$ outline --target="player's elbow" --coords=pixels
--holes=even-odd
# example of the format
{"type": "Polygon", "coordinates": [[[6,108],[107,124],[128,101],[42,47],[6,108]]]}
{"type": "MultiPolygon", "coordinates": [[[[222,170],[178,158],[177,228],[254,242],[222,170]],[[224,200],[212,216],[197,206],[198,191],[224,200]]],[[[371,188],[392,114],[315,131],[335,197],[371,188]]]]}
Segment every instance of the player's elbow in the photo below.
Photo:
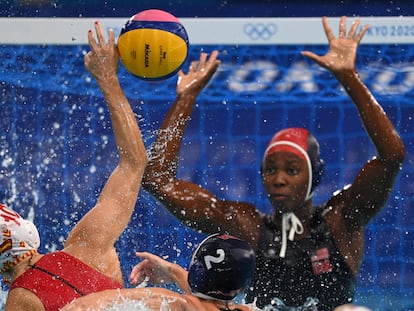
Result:
{"type": "Polygon", "coordinates": [[[392,151],[388,151],[386,156],[382,158],[384,158],[391,165],[397,166],[401,166],[404,161],[406,157],[406,150],[404,144],[402,140],[398,140],[398,142],[394,144],[394,148],[392,148],[392,151]]]}
{"type": "Polygon", "coordinates": [[[392,152],[382,156],[376,157],[373,158],[373,162],[378,161],[389,172],[393,172],[397,173],[401,170],[402,166],[403,163],[406,157],[406,152],[404,147],[402,144],[401,148],[396,149],[392,152]]]}
{"type": "Polygon", "coordinates": [[[145,151],[145,148],[141,151],[130,154],[127,154],[124,156],[121,155],[120,160],[120,166],[126,166],[135,172],[141,172],[141,176],[142,175],[148,162],[148,157],[145,151]]]}
{"type": "Polygon", "coordinates": [[[174,186],[177,180],[175,175],[171,175],[169,171],[157,171],[150,167],[150,165],[147,165],[144,172],[142,181],[142,185],[145,190],[155,195],[161,195],[165,192],[171,192],[171,190],[174,186]]]}
{"type": "Polygon", "coordinates": [[[406,150],[404,146],[405,145],[401,143],[402,145],[399,152],[398,152],[397,157],[398,161],[401,166],[404,161],[406,157],[406,150]]]}

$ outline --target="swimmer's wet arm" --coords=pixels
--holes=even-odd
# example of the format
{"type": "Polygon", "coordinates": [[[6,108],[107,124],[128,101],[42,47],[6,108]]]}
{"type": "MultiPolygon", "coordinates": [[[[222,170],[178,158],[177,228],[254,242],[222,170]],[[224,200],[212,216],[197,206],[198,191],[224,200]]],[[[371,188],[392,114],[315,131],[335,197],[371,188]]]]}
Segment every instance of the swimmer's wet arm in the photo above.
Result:
{"type": "Polygon", "coordinates": [[[345,215],[353,226],[365,226],[382,208],[388,198],[406,155],[404,144],[400,136],[385,112],[376,99],[364,83],[355,69],[341,71],[336,73],[337,79],[343,86],[355,105],[357,109],[362,122],[369,136],[377,149],[378,156],[367,162],[347,190],[345,215]]]}
{"type": "Polygon", "coordinates": [[[181,289],[187,293],[190,292],[187,280],[187,271],[179,265],[168,261],[154,254],[147,252],[136,252],[136,256],[140,258],[141,262],[134,266],[129,276],[130,284],[134,286],[138,285],[145,281],[151,284],[159,284],[176,283],[181,289]]]}
{"type": "Polygon", "coordinates": [[[177,285],[181,289],[187,294],[191,293],[190,288],[188,282],[188,272],[183,268],[180,265],[173,263],[170,268],[171,277],[177,285]]]}
{"type": "MultiPolygon", "coordinates": [[[[172,208],[173,214],[180,218],[179,201],[187,194],[180,191],[188,184],[177,179],[177,169],[181,144],[185,129],[191,117],[195,103],[197,97],[210,80],[216,71],[220,63],[217,57],[219,52],[213,51],[209,58],[206,53],[201,53],[199,61],[192,62],[187,74],[180,70],[177,86],[177,96],[176,100],[167,114],[157,136],[156,140],[151,147],[150,153],[149,162],[146,168],[143,180],[143,187],[157,198],[165,203],[168,208],[172,208]],[[179,192],[173,191],[179,188],[179,192]]],[[[192,184],[188,192],[191,194],[198,185],[192,184]]],[[[187,209],[184,205],[182,210],[187,209]]]]}
{"type": "Polygon", "coordinates": [[[166,278],[169,282],[174,283],[180,287],[185,293],[191,293],[190,288],[188,282],[188,273],[184,268],[177,264],[160,258],[161,262],[162,263],[158,263],[159,267],[158,269],[159,271],[161,269],[163,273],[164,271],[165,280],[166,278]]]}
{"type": "Polygon", "coordinates": [[[199,61],[193,61],[186,75],[182,70],[178,74],[178,80],[176,89],[177,95],[176,100],[167,114],[158,132],[156,140],[152,145],[150,151],[150,160],[147,166],[143,180],[143,187],[154,195],[159,198],[157,191],[157,186],[171,184],[177,177],[177,167],[179,159],[179,153],[184,132],[191,117],[197,97],[210,80],[216,71],[220,63],[217,59],[218,52],[214,50],[208,59],[206,53],[201,53],[199,61]]]}
{"type": "Polygon", "coordinates": [[[176,218],[189,227],[207,234],[211,234],[219,232],[227,232],[239,237],[246,238],[249,242],[257,231],[257,225],[261,221],[259,212],[251,203],[230,201],[220,199],[207,190],[194,183],[182,180],[177,180],[171,184],[163,185],[159,184],[156,190],[156,196],[176,218]]]}
{"type": "Polygon", "coordinates": [[[370,26],[364,24],[361,28],[359,19],[354,20],[349,30],[346,29],[346,17],[342,16],[340,20],[340,27],[338,36],[334,35],[326,17],[322,17],[323,25],[329,44],[329,50],[324,56],[320,56],[308,51],[303,51],[302,55],[306,56],[331,72],[341,84],[352,100],[357,108],[362,121],[366,129],[378,151],[380,157],[400,165],[405,156],[405,152],[403,143],[397,132],[380,105],[370,91],[359,77],[356,67],[357,50],[360,43],[370,26]]]}
{"type": "Polygon", "coordinates": [[[250,204],[247,209],[244,204],[236,205],[218,199],[207,190],[192,182],[177,179],[177,171],[180,149],[184,132],[192,114],[197,96],[207,84],[213,76],[220,64],[217,51],[213,51],[209,57],[206,53],[201,53],[199,61],[192,62],[187,74],[180,72],[177,87],[177,96],[176,100],[167,114],[159,131],[155,142],[151,147],[149,161],[144,174],[143,187],[165,205],[168,210],[183,223],[190,227],[208,234],[227,230],[235,234],[243,232],[240,228],[244,226],[250,226],[250,223],[257,224],[253,222],[248,222],[249,215],[256,211],[250,204]],[[239,215],[242,217],[233,217],[239,215]]]}
{"type": "Polygon", "coordinates": [[[96,206],[81,220],[68,237],[67,243],[89,242],[94,247],[102,246],[101,251],[111,248],[127,225],[134,210],[142,177],[147,161],[147,156],[140,130],[130,105],[122,90],[117,76],[119,57],[115,43],[114,32],[109,29],[108,36],[108,44],[106,44],[101,25],[97,21],[95,25],[98,42],[96,42],[92,32],[87,33],[91,50],[84,58],[86,68],[96,80],[105,98],[109,111],[119,155],[119,162],[106,183],[98,199],[96,206]]]}
{"type": "MultiPolygon", "coordinates": [[[[108,106],[120,159],[120,165],[127,165],[132,166],[135,170],[139,168],[138,172],[131,172],[131,174],[142,175],[147,163],[147,157],[144,142],[133,111],[120,85],[117,73],[118,72],[119,56],[115,43],[114,33],[112,29],[108,31],[109,40],[108,45],[101,44],[97,47],[92,32],[87,33],[91,50],[85,57],[85,66],[95,78],[103,94],[108,106]]],[[[100,42],[104,42],[102,30],[99,23],[96,23],[96,31],[100,42]]],[[[127,173],[128,166],[125,173],[127,173]]]]}
{"type": "Polygon", "coordinates": [[[354,72],[345,72],[337,75],[338,79],[344,87],[356,106],[364,126],[377,149],[379,157],[384,160],[395,164],[397,167],[402,164],[406,154],[404,145],[401,138],[385,112],[370,91],[363,82],[356,71],[354,72]]]}
{"type": "Polygon", "coordinates": [[[360,22],[357,18],[352,24],[348,32],[346,28],[346,17],[342,16],[340,20],[339,34],[337,38],[333,33],[326,17],[323,18],[323,24],[329,43],[329,50],[326,55],[320,56],[308,51],[301,52],[303,55],[309,57],[321,66],[331,71],[344,88],[357,108],[364,126],[377,149],[379,157],[368,162],[360,171],[350,186],[341,192],[341,196],[337,196],[334,200],[340,200],[339,205],[343,206],[343,217],[350,226],[357,228],[365,225],[383,206],[388,197],[405,156],[405,151],[403,143],[397,132],[380,105],[359,77],[356,68],[356,55],[359,44],[370,25],[359,27],[360,22]]]}

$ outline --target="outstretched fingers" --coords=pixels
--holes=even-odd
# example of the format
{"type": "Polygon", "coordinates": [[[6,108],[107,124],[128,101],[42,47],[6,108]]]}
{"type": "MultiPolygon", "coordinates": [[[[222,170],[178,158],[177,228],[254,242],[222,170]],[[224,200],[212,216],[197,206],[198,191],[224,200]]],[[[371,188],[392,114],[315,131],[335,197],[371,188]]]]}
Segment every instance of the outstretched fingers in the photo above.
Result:
{"type": "Polygon", "coordinates": [[[130,273],[129,280],[131,285],[137,285],[141,283],[145,280],[145,276],[146,262],[149,259],[145,259],[144,256],[137,256],[142,258],[140,259],[143,259],[140,263],[134,266],[130,273]]]}
{"type": "Polygon", "coordinates": [[[115,35],[113,30],[112,28],[108,30],[108,45],[111,46],[115,46],[115,35]]]}
{"type": "Polygon", "coordinates": [[[98,21],[95,22],[95,26],[96,38],[92,30],[88,30],[88,42],[91,48],[91,49],[96,51],[99,47],[103,47],[107,45],[110,46],[114,46],[115,44],[115,35],[113,29],[109,29],[108,32],[108,44],[106,44],[106,42],[103,29],[101,23],[98,21]]]}
{"type": "Polygon", "coordinates": [[[349,31],[349,34],[348,34],[350,38],[354,38],[360,24],[360,20],[358,19],[354,21],[353,22],[349,31]]]}
{"type": "Polygon", "coordinates": [[[198,69],[199,65],[199,61],[195,60],[190,63],[189,71],[196,72],[198,69]]]}
{"type": "Polygon", "coordinates": [[[200,55],[199,64],[198,62],[198,67],[201,69],[205,68],[207,58],[208,54],[206,53],[201,53],[200,55]]]}
{"type": "Polygon", "coordinates": [[[98,41],[98,45],[102,46],[103,45],[105,44],[105,40],[102,27],[100,22],[98,21],[96,21],[95,24],[95,29],[98,41]]]}
{"type": "Polygon", "coordinates": [[[214,50],[211,54],[207,62],[207,67],[211,68],[212,67],[216,69],[217,69],[218,65],[220,64],[220,60],[217,59],[219,52],[216,50],[214,50]]]}
{"type": "Polygon", "coordinates": [[[190,65],[190,70],[194,72],[200,71],[204,71],[205,70],[206,62],[208,55],[208,54],[203,52],[203,53],[200,54],[200,57],[198,61],[192,61],[190,65]]]}
{"type": "MultiPolygon", "coordinates": [[[[358,44],[360,42],[369,28],[369,25],[364,25],[361,29],[360,24],[361,24],[359,19],[354,20],[347,35],[347,28],[346,24],[347,18],[346,16],[342,16],[339,21],[339,31],[338,38],[349,38],[355,40],[358,44]]],[[[328,22],[328,19],[325,15],[322,19],[324,31],[329,42],[336,39],[336,37],[333,32],[328,22]]]]}
{"type": "Polygon", "coordinates": [[[356,19],[352,24],[351,28],[349,32],[349,37],[353,39],[358,43],[360,42],[365,34],[369,28],[369,25],[364,25],[360,31],[358,33],[357,31],[359,30],[360,26],[360,20],[358,19],[356,19]]]}
{"type": "Polygon", "coordinates": [[[198,71],[203,72],[210,69],[212,67],[217,67],[220,62],[221,61],[217,60],[218,52],[219,51],[215,50],[210,54],[210,57],[208,53],[202,52],[198,61],[192,61],[190,65],[189,71],[196,72],[198,71]]]}
{"type": "MultiPolygon", "coordinates": [[[[90,45],[92,51],[96,51],[100,46],[104,46],[105,44],[105,38],[104,36],[102,27],[99,21],[95,21],[95,26],[96,38],[93,31],[91,30],[88,31],[88,39],[89,47],[90,45]]],[[[114,44],[115,42],[115,37],[113,31],[108,31],[109,37],[109,44],[114,44]]]]}
{"type": "Polygon", "coordinates": [[[370,25],[366,24],[368,25],[364,25],[359,33],[355,36],[355,40],[359,43],[360,42],[367,31],[369,29],[370,25]]]}
{"type": "Polygon", "coordinates": [[[214,74],[217,69],[220,62],[217,58],[218,52],[214,51],[210,54],[203,52],[200,55],[199,60],[191,62],[189,69],[187,74],[180,70],[178,73],[177,87],[176,91],[178,95],[182,95],[184,92],[191,93],[196,96],[197,96],[206,85],[214,74]]]}
{"type": "Polygon", "coordinates": [[[335,35],[333,33],[328,21],[328,19],[325,15],[322,19],[323,26],[326,36],[329,42],[335,39],[335,35]]]}
{"type": "Polygon", "coordinates": [[[346,35],[346,18],[347,17],[343,16],[340,18],[339,25],[339,38],[344,38],[346,35]]]}
{"type": "Polygon", "coordinates": [[[91,49],[94,50],[96,49],[97,45],[94,35],[93,31],[90,29],[88,32],[88,43],[91,49]]]}
{"type": "MultiPolygon", "coordinates": [[[[359,19],[357,19],[353,21],[348,33],[347,37],[354,40],[359,44],[365,34],[369,28],[369,25],[364,25],[360,31],[358,32],[360,28],[360,24],[361,24],[359,19]]],[[[339,38],[342,38],[346,37],[346,16],[342,16],[339,23],[339,38]]],[[[334,39],[334,37],[332,33],[330,38],[334,39]]]]}
{"type": "Polygon", "coordinates": [[[316,62],[319,62],[321,58],[321,57],[313,52],[309,51],[301,51],[301,54],[306,57],[307,57],[312,60],[316,62]]]}

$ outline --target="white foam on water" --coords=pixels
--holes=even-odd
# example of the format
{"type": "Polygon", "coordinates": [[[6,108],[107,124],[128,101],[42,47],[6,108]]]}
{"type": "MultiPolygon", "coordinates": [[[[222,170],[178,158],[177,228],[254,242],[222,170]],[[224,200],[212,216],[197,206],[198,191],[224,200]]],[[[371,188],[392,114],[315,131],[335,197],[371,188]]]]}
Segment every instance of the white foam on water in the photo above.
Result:
{"type": "MultiPolygon", "coordinates": [[[[142,301],[135,301],[126,299],[122,300],[124,301],[118,302],[110,306],[105,308],[105,311],[132,311],[130,310],[139,311],[151,311],[151,309],[148,309],[142,301]]],[[[164,310],[162,311],[167,311],[170,309],[162,309],[159,311],[164,310]]]]}
{"type": "Polygon", "coordinates": [[[5,304],[7,297],[8,291],[1,290],[0,293],[0,310],[4,310],[5,308],[5,304]]]}
{"type": "MultiPolygon", "coordinates": [[[[113,305],[109,306],[102,310],[109,311],[132,311],[130,310],[139,311],[152,311],[152,310],[146,307],[144,301],[131,300],[124,298],[120,298],[119,301],[115,302],[113,305]]],[[[5,308],[5,304],[7,297],[8,291],[2,290],[0,292],[0,310],[4,310],[5,308]]],[[[168,303],[165,300],[164,302],[159,310],[160,311],[169,311],[168,303]]]]}
{"type": "MultiPolygon", "coordinates": [[[[139,311],[152,311],[155,309],[148,308],[146,305],[146,298],[143,298],[139,300],[132,300],[124,297],[120,294],[117,301],[112,304],[112,305],[105,308],[104,310],[107,311],[132,311],[130,310],[139,311]]],[[[175,301],[174,297],[172,300],[161,296],[161,303],[158,310],[156,311],[169,311],[171,310],[169,304],[170,302],[174,302],[175,301]]]]}

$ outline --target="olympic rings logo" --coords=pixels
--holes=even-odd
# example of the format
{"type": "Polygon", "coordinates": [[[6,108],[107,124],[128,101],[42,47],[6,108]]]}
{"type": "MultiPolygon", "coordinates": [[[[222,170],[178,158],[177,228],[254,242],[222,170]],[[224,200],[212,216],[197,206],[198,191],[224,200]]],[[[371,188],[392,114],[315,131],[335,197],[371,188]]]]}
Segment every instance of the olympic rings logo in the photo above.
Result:
{"type": "Polygon", "coordinates": [[[261,39],[265,40],[269,40],[277,31],[277,27],[276,24],[272,23],[267,24],[259,23],[255,24],[249,23],[244,25],[244,32],[250,39],[255,40],[261,39]]]}

